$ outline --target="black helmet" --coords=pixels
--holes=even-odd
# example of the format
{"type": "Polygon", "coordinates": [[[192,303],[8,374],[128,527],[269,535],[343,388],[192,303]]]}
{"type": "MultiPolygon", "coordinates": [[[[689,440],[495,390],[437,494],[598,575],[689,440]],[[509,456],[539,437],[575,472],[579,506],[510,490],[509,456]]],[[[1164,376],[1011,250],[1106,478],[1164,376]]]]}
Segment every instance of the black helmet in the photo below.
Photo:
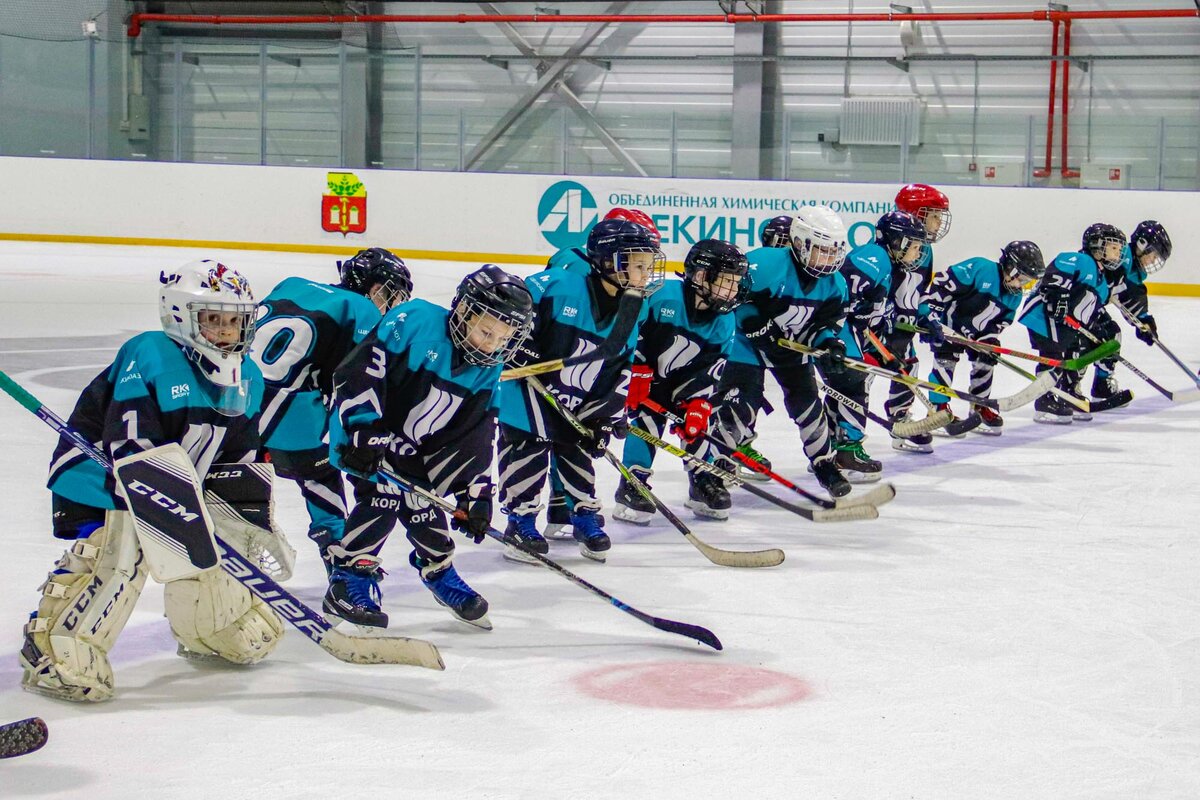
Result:
{"type": "MultiPolygon", "coordinates": [[[[504,271],[495,265],[487,264],[467,275],[459,285],[451,305],[449,328],[452,342],[468,362],[480,366],[493,366],[509,359],[532,329],[534,314],[532,296],[521,279],[504,271]],[[489,351],[471,340],[474,327],[481,322],[480,317],[487,314],[513,331],[489,351]]],[[[485,336],[495,333],[487,330],[485,336]]]]}
{"type": "Polygon", "coordinates": [[[645,227],[623,219],[611,219],[598,222],[589,233],[587,244],[587,252],[593,271],[606,281],[622,290],[630,288],[627,268],[621,262],[621,254],[646,253],[652,254],[653,259],[648,278],[642,290],[646,296],[659,288],[665,278],[665,258],[659,248],[658,239],[645,227]]]}
{"type": "Polygon", "coordinates": [[[684,265],[685,281],[697,298],[705,302],[707,309],[717,313],[727,313],[744,302],[746,291],[740,280],[748,273],[748,262],[746,256],[735,246],[727,242],[713,239],[706,239],[698,242],[692,247],[685,258],[684,265]],[[737,281],[732,285],[733,293],[726,297],[715,297],[714,286],[724,275],[737,276],[737,281]]]}
{"type": "Polygon", "coordinates": [[[403,260],[391,252],[383,248],[369,248],[359,252],[349,259],[338,264],[342,287],[367,297],[375,285],[383,285],[385,292],[383,311],[410,299],[413,287],[411,275],[403,260]]]}
{"type": "Polygon", "coordinates": [[[1022,285],[1032,280],[1040,279],[1046,270],[1043,254],[1034,242],[1023,240],[1015,240],[1002,247],[999,264],[1005,291],[1019,292],[1022,285]]]}
{"type": "Polygon", "coordinates": [[[1172,242],[1164,226],[1159,222],[1152,220],[1146,220],[1136,226],[1130,239],[1131,246],[1134,258],[1147,274],[1155,272],[1162,268],[1171,255],[1172,249],[1172,242]],[[1148,252],[1152,252],[1158,257],[1149,264],[1144,264],[1139,259],[1148,252]]]}
{"type": "Polygon", "coordinates": [[[1119,255],[1114,261],[1102,257],[1108,243],[1115,242],[1123,249],[1126,243],[1126,238],[1123,232],[1111,224],[1103,223],[1094,223],[1086,228],[1083,234],[1081,250],[1095,259],[1102,268],[1109,270],[1115,269],[1120,265],[1121,259],[1119,255]]]}

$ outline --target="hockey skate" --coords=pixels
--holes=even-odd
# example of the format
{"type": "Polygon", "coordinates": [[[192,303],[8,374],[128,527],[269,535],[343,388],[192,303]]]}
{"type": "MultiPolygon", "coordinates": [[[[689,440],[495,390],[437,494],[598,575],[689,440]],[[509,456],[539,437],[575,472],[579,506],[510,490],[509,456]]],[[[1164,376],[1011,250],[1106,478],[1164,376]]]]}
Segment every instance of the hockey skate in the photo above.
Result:
{"type": "Polygon", "coordinates": [[[723,521],[728,519],[732,503],[729,493],[721,480],[710,472],[695,470],[688,473],[689,483],[689,497],[685,504],[698,517],[723,521]]]}
{"type": "Polygon", "coordinates": [[[835,462],[847,480],[851,483],[865,483],[878,481],[881,477],[882,471],[882,463],[873,459],[865,452],[862,440],[851,440],[839,429],[838,440],[834,443],[835,455],[835,462]]]}
{"type": "Polygon", "coordinates": [[[568,540],[573,538],[570,528],[570,510],[566,496],[552,491],[547,509],[547,522],[544,532],[545,539],[562,540],[568,540]]]}
{"type": "Polygon", "coordinates": [[[604,517],[593,509],[580,509],[570,515],[574,537],[578,543],[581,554],[586,557],[595,561],[604,562],[611,547],[611,540],[602,528],[605,523],[604,517]]]}
{"type": "Polygon", "coordinates": [[[972,407],[972,413],[977,414],[981,420],[981,424],[974,429],[976,433],[989,436],[997,436],[1001,435],[1004,421],[1000,414],[996,411],[988,407],[976,405],[972,407]]]}
{"type": "MultiPolygon", "coordinates": [[[[615,506],[613,512],[613,517],[618,520],[632,524],[644,526],[649,524],[656,511],[654,504],[634,488],[623,476],[615,495],[615,506]]],[[[652,472],[638,467],[631,467],[630,472],[649,488],[648,480],[652,472]]]]}
{"type": "MultiPolygon", "coordinates": [[[[737,447],[737,452],[766,468],[767,471],[772,470],[772,465],[769,459],[755,449],[752,445],[755,437],[751,437],[737,447]]],[[[771,480],[767,475],[753,470],[739,462],[737,466],[737,476],[745,480],[762,481],[771,480]]]]}
{"type": "Polygon", "coordinates": [[[1133,394],[1129,389],[1121,390],[1112,374],[1102,375],[1098,370],[1094,377],[1091,389],[1091,410],[1096,411],[1106,411],[1122,407],[1129,404],[1133,398],[1133,394]]]}
{"type": "Polygon", "coordinates": [[[973,412],[962,419],[953,414],[949,402],[935,404],[935,410],[950,412],[952,417],[951,421],[938,430],[939,434],[958,439],[964,438],[967,432],[976,428],[981,424],[981,418],[973,412]]]}
{"type": "MultiPolygon", "coordinates": [[[[928,433],[922,433],[907,437],[901,437],[891,433],[891,444],[894,450],[905,452],[928,454],[933,452],[932,435],[928,433]]],[[[911,415],[907,412],[894,416],[889,420],[893,425],[911,420],[911,415]]]]}
{"type": "Polygon", "coordinates": [[[319,554],[325,568],[327,574],[327,578],[332,575],[333,567],[332,561],[328,549],[334,540],[332,531],[325,527],[318,527],[309,531],[308,536],[318,547],[319,554]]]}
{"type": "Polygon", "coordinates": [[[1033,418],[1034,422],[1043,424],[1062,425],[1071,424],[1073,420],[1072,407],[1054,394],[1047,393],[1038,398],[1035,402],[1033,418]]]}
{"type": "MultiPolygon", "coordinates": [[[[1093,417],[1091,412],[1092,406],[1088,401],[1086,410],[1081,409],[1063,400],[1062,401],[1065,407],[1070,411],[1073,421],[1082,422],[1092,421],[1093,417]]],[[[1068,386],[1066,390],[1069,394],[1077,400],[1087,402],[1087,398],[1083,394],[1081,387],[1081,379],[1077,377],[1074,383],[1068,386]]]]}
{"type": "Polygon", "coordinates": [[[487,601],[462,580],[451,562],[436,566],[418,557],[415,551],[410,553],[410,564],[419,572],[422,582],[430,591],[437,602],[448,610],[457,619],[470,625],[486,630],[492,630],[492,625],[487,615],[489,607],[487,601]]]}
{"type": "Polygon", "coordinates": [[[385,574],[380,566],[381,561],[377,556],[363,555],[354,558],[346,565],[334,565],[330,575],[329,587],[323,599],[322,607],[325,612],[362,627],[373,628],[387,628],[389,615],[381,611],[381,595],[378,584],[385,574]]]}
{"type": "Polygon", "coordinates": [[[537,529],[537,523],[536,514],[530,514],[518,515],[514,514],[509,516],[509,522],[504,533],[506,541],[506,546],[503,554],[506,559],[517,562],[524,563],[537,564],[537,560],[521,549],[517,544],[528,550],[543,555],[547,555],[549,551],[549,546],[547,541],[537,529]]]}
{"type": "Polygon", "coordinates": [[[810,468],[818,481],[827,492],[834,498],[842,497],[850,493],[852,488],[838,467],[833,453],[817,459],[810,464],[810,468]]]}

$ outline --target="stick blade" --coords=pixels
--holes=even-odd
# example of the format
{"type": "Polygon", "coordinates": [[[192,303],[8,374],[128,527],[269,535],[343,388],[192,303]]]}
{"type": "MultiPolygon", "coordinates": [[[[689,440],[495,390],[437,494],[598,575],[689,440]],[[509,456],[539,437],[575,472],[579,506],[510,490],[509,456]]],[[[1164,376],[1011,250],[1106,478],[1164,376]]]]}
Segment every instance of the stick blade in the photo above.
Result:
{"type": "Polygon", "coordinates": [[[936,429],[944,427],[954,419],[952,413],[947,410],[941,410],[928,414],[924,419],[897,423],[892,426],[892,433],[898,436],[907,438],[911,436],[930,432],[936,429]]]}
{"type": "Polygon", "coordinates": [[[761,568],[777,566],[785,561],[785,554],[782,550],[775,548],[757,551],[734,551],[726,550],[709,545],[698,539],[694,534],[688,533],[687,538],[710,562],[722,566],[745,568],[761,568]]]}
{"type": "Polygon", "coordinates": [[[25,719],[0,726],[0,758],[7,758],[19,756],[34,752],[44,746],[48,739],[48,728],[45,722],[39,716],[25,719]]]}
{"type": "Polygon", "coordinates": [[[822,523],[831,522],[839,522],[877,519],[879,515],[878,509],[873,505],[862,503],[848,506],[840,506],[833,509],[813,509],[813,521],[822,523]]]}
{"type": "Polygon", "coordinates": [[[954,436],[959,436],[977,428],[982,424],[982,419],[981,415],[973,411],[965,417],[954,421],[944,426],[944,431],[947,435],[954,436]]]}
{"type": "Polygon", "coordinates": [[[1011,411],[1033,402],[1051,389],[1054,384],[1055,379],[1052,372],[1046,371],[1039,376],[1027,386],[1014,394],[1004,398],[1000,398],[996,401],[998,410],[1003,411],[1011,411]]]}
{"type": "Polygon", "coordinates": [[[877,507],[891,502],[896,497],[896,489],[892,483],[883,483],[862,494],[855,494],[849,497],[836,500],[836,508],[842,508],[861,505],[869,505],[877,507]]]}
{"type": "Polygon", "coordinates": [[[662,631],[680,635],[692,639],[717,651],[723,651],[723,645],[715,634],[708,629],[701,626],[656,617],[650,619],[652,626],[662,631]]]}
{"type": "Polygon", "coordinates": [[[439,671],[444,670],[445,666],[437,647],[431,643],[423,640],[397,636],[351,636],[331,628],[326,631],[320,643],[321,647],[341,661],[358,664],[387,664],[416,666],[439,671]]]}

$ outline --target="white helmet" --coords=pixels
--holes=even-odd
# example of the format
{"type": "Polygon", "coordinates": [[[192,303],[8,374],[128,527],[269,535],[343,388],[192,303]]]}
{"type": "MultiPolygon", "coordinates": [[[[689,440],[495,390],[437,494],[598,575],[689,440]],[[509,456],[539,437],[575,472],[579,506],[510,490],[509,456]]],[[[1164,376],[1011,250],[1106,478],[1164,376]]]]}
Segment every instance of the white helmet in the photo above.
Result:
{"type": "Polygon", "coordinates": [[[838,271],[846,256],[848,249],[847,229],[841,218],[827,206],[817,205],[802,208],[793,220],[790,229],[791,247],[801,267],[811,275],[816,276],[830,275],[838,271]]]}
{"type": "Polygon", "coordinates": [[[159,299],[160,318],[165,334],[181,346],[186,356],[197,365],[208,380],[217,387],[234,391],[224,393],[216,407],[225,413],[239,414],[244,410],[246,389],[242,377],[242,363],[253,339],[257,312],[255,299],[246,279],[234,269],[212,260],[193,261],[159,277],[162,284],[159,299]]]}

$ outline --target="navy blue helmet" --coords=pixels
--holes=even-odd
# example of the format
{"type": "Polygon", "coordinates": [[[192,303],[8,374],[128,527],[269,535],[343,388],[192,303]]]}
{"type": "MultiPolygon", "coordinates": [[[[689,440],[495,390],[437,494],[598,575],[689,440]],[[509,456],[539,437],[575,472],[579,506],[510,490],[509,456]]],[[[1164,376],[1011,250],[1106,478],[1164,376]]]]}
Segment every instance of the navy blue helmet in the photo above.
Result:
{"type": "Polygon", "coordinates": [[[1126,243],[1125,234],[1115,226],[1105,223],[1094,223],[1086,228],[1083,234],[1081,251],[1093,257],[1100,266],[1109,270],[1115,269],[1121,264],[1121,254],[1126,243]],[[1110,243],[1115,243],[1119,246],[1114,249],[1107,248],[1110,243]],[[1116,256],[1109,256],[1111,252],[1116,252],[1116,256]]]}
{"type": "Polygon", "coordinates": [[[410,300],[413,284],[410,272],[402,259],[384,248],[370,248],[361,251],[349,259],[338,264],[342,287],[367,297],[375,286],[382,286],[385,291],[380,311],[385,311],[394,306],[410,300]]]}
{"type": "Polygon", "coordinates": [[[880,217],[876,224],[875,241],[888,252],[890,258],[906,271],[915,270],[920,258],[921,250],[910,260],[904,260],[912,243],[924,243],[928,236],[924,225],[912,214],[902,211],[891,211],[880,217]]]}
{"type": "Polygon", "coordinates": [[[773,218],[766,223],[761,235],[761,242],[764,247],[788,247],[790,240],[790,230],[793,218],[784,214],[773,218]]]}
{"type": "Polygon", "coordinates": [[[685,282],[697,298],[704,302],[708,310],[718,313],[727,313],[742,303],[746,296],[746,288],[742,281],[749,268],[746,256],[733,244],[721,240],[707,239],[698,242],[692,247],[685,258],[684,265],[685,282]]]}
{"type": "Polygon", "coordinates": [[[604,280],[620,289],[640,288],[647,296],[661,286],[665,277],[665,258],[658,246],[658,242],[653,233],[643,226],[621,219],[598,221],[589,233],[587,243],[587,254],[593,270],[604,280]],[[630,279],[629,266],[631,257],[646,262],[641,264],[646,276],[644,284],[635,286],[630,279]],[[646,254],[649,258],[641,259],[637,254],[646,254]]]}
{"type": "Polygon", "coordinates": [[[1130,239],[1131,248],[1135,259],[1145,272],[1149,274],[1157,271],[1163,267],[1170,256],[1172,251],[1172,242],[1164,226],[1159,222],[1152,220],[1146,220],[1136,226],[1130,239]],[[1148,253],[1152,253],[1155,258],[1147,259],[1143,258],[1148,253]]]}
{"type": "Polygon", "coordinates": [[[464,277],[457,289],[451,307],[449,326],[452,343],[469,363],[482,366],[492,366],[508,360],[531,331],[534,319],[533,301],[530,293],[521,279],[504,271],[496,265],[486,264],[464,277]]]}

